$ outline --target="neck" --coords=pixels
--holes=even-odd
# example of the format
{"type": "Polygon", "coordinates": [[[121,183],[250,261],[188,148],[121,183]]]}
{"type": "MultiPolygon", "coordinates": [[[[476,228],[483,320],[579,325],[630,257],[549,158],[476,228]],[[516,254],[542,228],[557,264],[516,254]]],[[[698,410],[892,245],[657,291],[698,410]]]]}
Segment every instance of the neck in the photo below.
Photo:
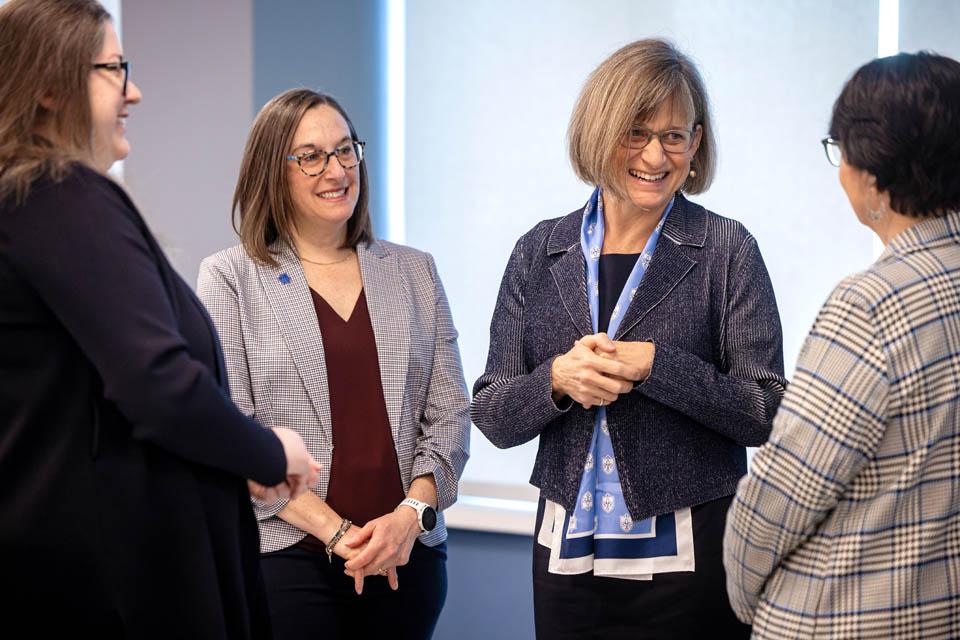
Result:
{"type": "Polygon", "coordinates": [[[879,221],[868,226],[875,232],[885,246],[898,235],[909,228],[920,222],[920,218],[905,215],[890,211],[879,221]]]}
{"type": "Polygon", "coordinates": [[[666,205],[655,210],[642,209],[605,191],[602,195],[604,207],[604,253],[641,253],[660,220],[666,205]]]}
{"type": "Polygon", "coordinates": [[[302,257],[314,260],[323,260],[334,259],[341,255],[346,243],[347,224],[333,226],[311,221],[306,222],[298,221],[294,226],[291,232],[292,239],[296,253],[302,257]]]}

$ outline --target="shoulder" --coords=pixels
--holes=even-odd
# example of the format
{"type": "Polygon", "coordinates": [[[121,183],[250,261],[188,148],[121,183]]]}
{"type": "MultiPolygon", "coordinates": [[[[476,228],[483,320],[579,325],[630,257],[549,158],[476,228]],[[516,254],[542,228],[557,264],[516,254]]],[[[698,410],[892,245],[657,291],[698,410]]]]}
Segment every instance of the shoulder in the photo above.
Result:
{"type": "Polygon", "coordinates": [[[256,273],[257,263],[251,258],[242,245],[236,245],[211,255],[203,259],[200,266],[200,278],[216,275],[231,281],[242,280],[256,273]]]}
{"type": "Polygon", "coordinates": [[[408,245],[378,239],[367,243],[364,247],[369,253],[381,259],[389,257],[395,259],[399,271],[408,282],[435,284],[439,279],[434,258],[430,253],[408,245]]]}
{"type": "Polygon", "coordinates": [[[108,177],[80,163],[73,163],[59,180],[46,175],[33,183],[24,202],[17,209],[42,211],[49,214],[82,215],[87,210],[97,213],[103,212],[105,203],[112,203],[121,208],[135,209],[121,186],[108,177]]]}

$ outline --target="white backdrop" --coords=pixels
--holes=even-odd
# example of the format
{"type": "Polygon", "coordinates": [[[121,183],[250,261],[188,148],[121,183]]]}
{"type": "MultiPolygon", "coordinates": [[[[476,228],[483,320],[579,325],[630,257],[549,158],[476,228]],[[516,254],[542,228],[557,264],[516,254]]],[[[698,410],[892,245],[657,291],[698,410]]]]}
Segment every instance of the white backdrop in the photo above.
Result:
{"type": "MultiPolygon", "coordinates": [[[[485,365],[490,318],[503,269],[515,240],[539,220],[562,215],[581,206],[591,190],[575,179],[566,159],[565,134],[570,111],[585,77],[601,60],[626,42],[649,36],[668,36],[701,67],[713,105],[721,163],[713,189],[694,199],[716,212],[742,221],[757,238],[773,280],[783,324],[786,369],[791,376],[797,352],[819,306],[843,275],[869,265],[873,252],[871,236],[855,220],[838,183],[836,170],[828,165],[818,140],[826,134],[832,103],[851,71],[877,54],[877,0],[767,2],[763,0],[680,0],[671,4],[634,0],[610,0],[594,4],[573,0],[465,3],[420,0],[407,4],[406,41],[406,242],[434,253],[450,298],[470,386],[485,365]]],[[[497,450],[474,428],[471,459],[465,473],[465,494],[479,483],[503,484],[525,495],[536,443],[506,451],[497,450]]]]}

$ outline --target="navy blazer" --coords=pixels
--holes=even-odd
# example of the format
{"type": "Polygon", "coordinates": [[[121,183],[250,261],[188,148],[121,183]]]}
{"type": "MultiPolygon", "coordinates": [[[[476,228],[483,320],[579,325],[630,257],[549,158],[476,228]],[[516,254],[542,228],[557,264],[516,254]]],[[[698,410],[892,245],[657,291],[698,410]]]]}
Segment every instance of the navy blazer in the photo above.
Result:
{"type": "Polygon", "coordinates": [[[0,614],[6,626],[31,630],[39,637],[51,637],[60,625],[75,635],[133,637],[258,638],[269,634],[269,619],[258,566],[258,534],[244,477],[272,486],[282,481],[287,468],[281,444],[273,434],[237,410],[229,397],[219,341],[203,306],[170,265],[123,189],[95,171],[78,166],[62,182],[37,181],[22,205],[9,201],[0,206],[0,449],[0,546],[5,560],[0,573],[0,614]]]}
{"type": "MultiPolygon", "coordinates": [[[[607,408],[608,423],[626,503],[635,521],[733,494],[738,480],[746,471],[746,447],[765,443],[784,389],[781,327],[772,286],[755,240],[740,223],[717,215],[677,194],[648,270],[613,339],[628,341],[651,341],[657,346],[650,376],[607,408]]],[[[568,351],[577,339],[592,333],[580,237],[583,209],[561,218],[541,222],[518,241],[506,268],[491,325],[490,346],[485,373],[476,381],[471,415],[476,426],[498,447],[507,448],[541,437],[531,480],[544,497],[573,510],[593,430],[595,413],[567,400],[559,406],[552,399],[550,368],[555,357],[568,351]]]]}

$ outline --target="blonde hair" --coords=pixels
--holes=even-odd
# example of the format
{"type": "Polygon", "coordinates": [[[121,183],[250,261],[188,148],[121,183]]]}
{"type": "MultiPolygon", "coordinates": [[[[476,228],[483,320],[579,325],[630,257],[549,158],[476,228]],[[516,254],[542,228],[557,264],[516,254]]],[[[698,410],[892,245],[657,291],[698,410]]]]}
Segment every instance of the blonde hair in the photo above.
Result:
{"type": "Polygon", "coordinates": [[[0,8],[0,203],[12,196],[18,204],[26,197],[32,184],[43,176],[58,180],[67,174],[73,162],[90,162],[92,129],[89,94],[90,67],[103,44],[105,22],[111,18],[109,14],[96,0],[12,0],[0,8]]]}
{"type": "Polygon", "coordinates": [[[702,129],[701,140],[690,165],[696,170],[696,177],[688,177],[681,187],[684,192],[695,194],[705,192],[713,181],[716,163],[715,143],[708,99],[701,76],[692,62],[667,41],[660,39],[646,39],[633,42],[623,47],[604,60],[589,76],[577,100],[568,129],[569,157],[576,175],[586,183],[601,186],[620,198],[625,197],[622,187],[622,168],[615,163],[616,153],[625,133],[635,121],[650,119],[664,105],[671,104],[683,108],[702,129]]]}
{"type": "MultiPolygon", "coordinates": [[[[352,139],[357,140],[357,135],[353,125],[343,108],[332,97],[305,88],[289,90],[271,99],[258,113],[249,134],[233,199],[233,225],[248,255],[259,262],[273,266],[277,264],[269,248],[278,240],[291,241],[291,232],[294,222],[294,206],[288,182],[286,157],[289,153],[298,126],[306,111],[325,104],[337,111],[347,123],[352,139]]],[[[347,224],[346,246],[354,247],[362,241],[371,242],[374,238],[368,206],[368,184],[366,163],[364,159],[359,166],[359,189],[357,206],[347,224]]]]}

